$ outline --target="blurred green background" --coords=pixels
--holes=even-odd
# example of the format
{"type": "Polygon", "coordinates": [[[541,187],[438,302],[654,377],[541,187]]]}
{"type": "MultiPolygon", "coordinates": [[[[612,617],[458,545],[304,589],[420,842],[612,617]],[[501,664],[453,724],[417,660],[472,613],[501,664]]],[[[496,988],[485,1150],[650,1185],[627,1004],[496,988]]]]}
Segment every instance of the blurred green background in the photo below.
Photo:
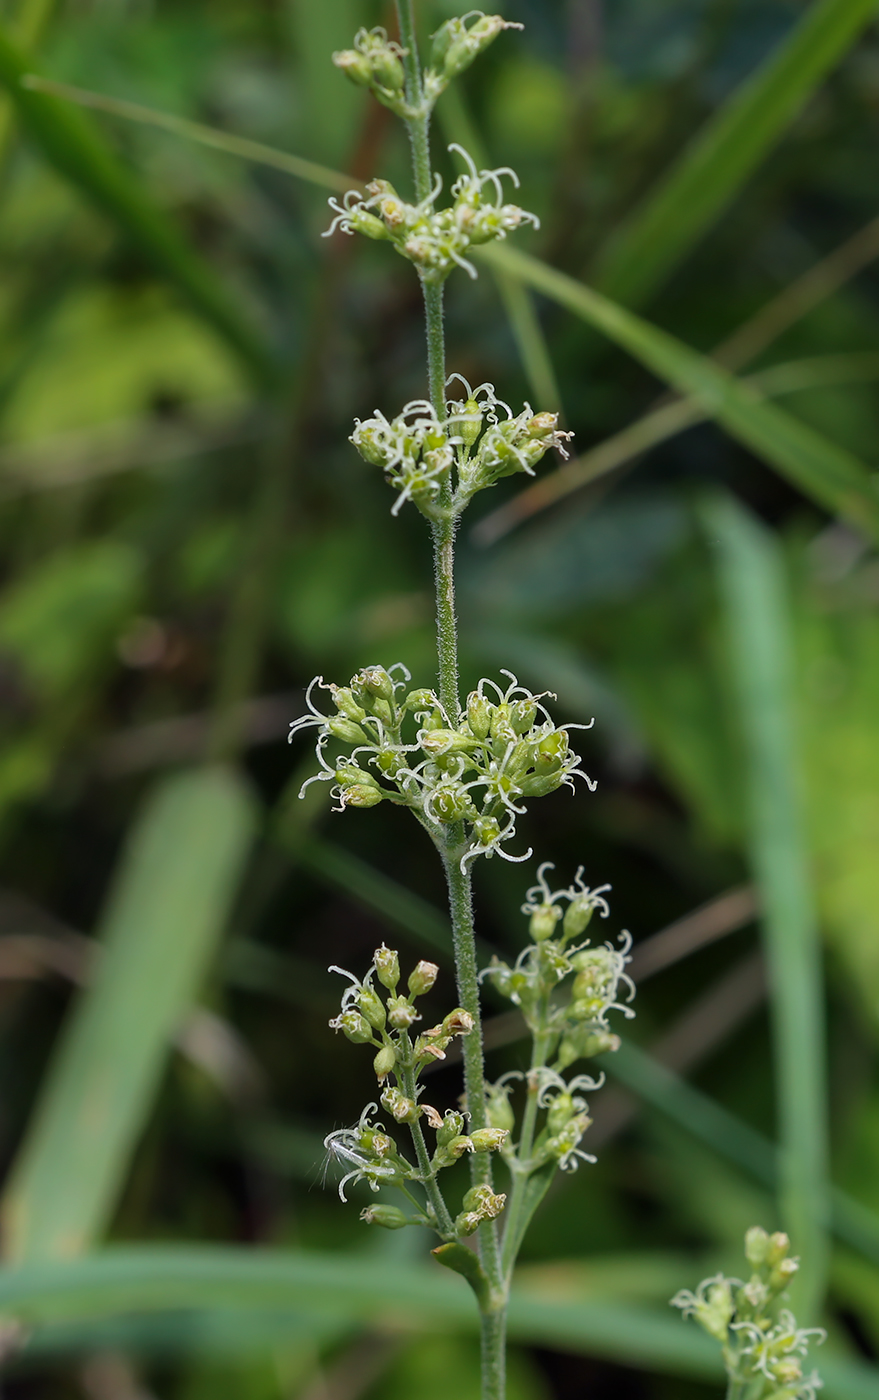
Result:
{"type": "MultiPolygon", "coordinates": [[[[381,173],[409,192],[406,143],[395,119],[329,64],[360,24],[392,23],[391,7],[360,0],[5,0],[0,27],[0,688],[0,1032],[5,1269],[0,1275],[9,1396],[203,1400],[428,1400],[479,1395],[473,1321],[465,1285],[425,1261],[429,1241],[412,1230],[375,1238],[339,1200],[321,1141],[376,1093],[368,1057],[326,1030],[339,996],[328,962],[363,971],[381,940],[442,962],[437,1007],[454,997],[441,871],[421,831],[397,810],[329,816],[325,788],[295,800],[310,754],[283,741],[314,673],[343,682],[363,663],[405,661],[419,685],[433,682],[430,560],[422,521],[410,509],[391,519],[389,491],[346,441],[354,416],[393,412],[425,391],[420,296],[413,273],[384,246],[321,236],[334,175],[278,167],[20,85],[26,72],[187,119],[364,180],[381,173]]],[[[597,794],[553,795],[520,822],[525,867],[482,861],[475,879],[482,947],[515,955],[527,932],[518,910],[539,859],[613,888],[610,932],[633,931],[638,1017],[592,1106],[595,1165],[558,1180],[527,1238],[513,1318],[512,1398],[718,1396],[715,1350],[667,1308],[672,1292],[737,1261],[746,1226],[789,1227],[811,1280],[803,1301],[831,1332],[821,1364],[830,1399],[876,1395],[879,1342],[879,501],[877,494],[879,32],[865,0],[509,0],[503,13],[527,28],[504,35],[436,109],[435,158],[449,184],[448,141],[522,175],[521,204],[542,219],[515,247],[568,275],[555,285],[529,262],[493,257],[448,283],[448,366],[517,405],[560,409],[580,457],[542,464],[543,489],[508,481],[467,516],[458,551],[464,682],[511,667],[530,687],[558,692],[557,717],[596,723],[582,743],[597,794]],[[629,310],[576,298],[581,280],[629,310]]],[[[488,999],[493,1071],[525,1063],[517,1025],[488,999]]],[[[437,1072],[434,1103],[451,1106],[460,1086],[455,1065],[437,1072]]],[[[423,1],[417,12],[424,37],[457,7],[423,1]]]]}

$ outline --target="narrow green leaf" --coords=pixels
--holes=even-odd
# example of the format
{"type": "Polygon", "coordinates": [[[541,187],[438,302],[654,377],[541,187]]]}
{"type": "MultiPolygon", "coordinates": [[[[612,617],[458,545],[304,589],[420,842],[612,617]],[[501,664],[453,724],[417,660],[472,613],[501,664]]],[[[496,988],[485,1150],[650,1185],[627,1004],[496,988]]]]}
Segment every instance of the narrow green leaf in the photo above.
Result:
{"type": "Polygon", "coordinates": [[[658,185],[614,237],[598,261],[596,282],[604,293],[627,304],[640,304],[670,275],[734,199],[754,170],[776,145],[806,101],[876,15],[876,0],[817,0],[765,63],[741,85],[703,128],[658,185]]]}
{"type": "Polygon", "coordinates": [[[149,1111],[176,1031],[198,992],[211,956],[223,929],[253,834],[255,815],[252,799],[235,773],[208,768],[164,779],[149,794],[125,846],[99,931],[103,948],[94,979],[73,1008],[57,1044],[45,1086],[3,1200],[5,1251],[14,1260],[68,1257],[81,1253],[99,1236],[112,1214],[131,1154],[149,1111]]]}
{"type": "Polygon", "coordinates": [[[273,168],[320,187],[343,193],[359,184],[353,177],[277,148],[166,112],[97,92],[48,79],[29,73],[23,81],[25,88],[44,93],[127,120],[165,130],[174,135],[246,160],[273,168]]]}
{"type": "Polygon", "coordinates": [[[452,953],[452,944],[449,920],[426,900],[344,848],[316,836],[307,835],[296,838],[291,851],[305,868],[372,911],[380,914],[402,932],[445,953],[452,953]]]}
{"type": "Polygon", "coordinates": [[[228,296],[207,263],[200,259],[171,219],[153,203],[108,146],[85,113],[45,93],[24,87],[22,81],[33,66],[0,28],[0,83],[7,88],[22,125],[46,159],[111,219],[160,272],[179,289],[196,311],[216,330],[245,363],[256,382],[263,386],[273,383],[277,368],[261,338],[228,296]]]}
{"type": "Polygon", "coordinates": [[[855,456],[773,404],[762,401],[757,391],[664,331],[647,322],[582,283],[507,245],[492,245],[479,250],[479,258],[493,267],[501,267],[562,305],[598,329],[670,385],[702,406],[704,413],[821,505],[840,515],[879,540],[879,495],[874,474],[855,456]]]}
{"type": "MultiPolygon", "coordinates": [[[[365,1254],[327,1254],[205,1246],[176,1248],[147,1246],[100,1252],[74,1262],[33,1264],[0,1272],[0,1311],[34,1326],[123,1315],[206,1309],[268,1309],[335,1319],[397,1321],[399,1325],[476,1329],[477,1312],[467,1291],[440,1270],[365,1254]]],[[[719,1346],[696,1326],[689,1326],[667,1311],[639,1304],[596,1302],[573,1291],[568,1297],[554,1285],[543,1290],[533,1285],[514,1287],[509,1310],[510,1333],[515,1339],[571,1350],[669,1374],[717,1381],[722,1373],[719,1346]]],[[[875,1368],[818,1353],[828,1400],[874,1400],[878,1378],[875,1368]]]]}
{"type": "Polygon", "coordinates": [[[490,1284],[477,1255],[474,1251],[459,1243],[449,1242],[434,1248],[431,1252],[437,1262],[466,1279],[480,1303],[487,1303],[490,1296],[490,1284]]]}
{"type": "Polygon", "coordinates": [[[505,1268],[509,1268],[511,1261],[516,1261],[524,1238],[535,1212],[546,1194],[556,1174],[558,1167],[557,1161],[553,1159],[536,1170],[528,1177],[524,1190],[521,1207],[515,1221],[515,1226],[512,1230],[508,1224],[503,1236],[503,1263],[505,1268]]]}
{"type": "MultiPolygon", "coordinates": [[[[778,1183],[778,1152],[774,1144],[746,1123],[701,1092],[646,1053],[625,1040],[618,1052],[600,1058],[601,1068],[652,1107],[763,1185],[775,1190],[778,1183]]],[[[830,1216],[834,1235],[873,1263],[879,1266],[879,1218],[870,1210],[841,1190],[834,1187],[830,1189],[830,1216]]]]}
{"type": "Polygon", "coordinates": [[[781,1172],[781,1202],[788,1230],[804,1260],[797,1289],[810,1305],[801,1307],[808,1317],[818,1312],[828,1260],[825,1234],[828,1159],[824,1017],[820,942],[801,816],[800,779],[795,738],[791,629],[782,554],[772,534],[731,498],[717,498],[705,508],[706,525],[718,549],[720,580],[728,621],[731,669],[738,694],[741,728],[745,743],[750,858],[759,892],[770,979],[781,1172]]]}

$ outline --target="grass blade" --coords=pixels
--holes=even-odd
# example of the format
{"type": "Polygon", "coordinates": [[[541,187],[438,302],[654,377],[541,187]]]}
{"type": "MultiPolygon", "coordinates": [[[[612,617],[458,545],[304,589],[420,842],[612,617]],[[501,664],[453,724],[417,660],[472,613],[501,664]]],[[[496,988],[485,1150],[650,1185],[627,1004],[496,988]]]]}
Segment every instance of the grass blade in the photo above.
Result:
{"type": "Polygon", "coordinates": [[[663,283],[729,205],[760,162],[768,155],[816,88],[875,17],[875,0],[817,0],[767,61],[743,83],[703,129],[638,210],[627,220],[597,262],[596,283],[608,296],[628,304],[640,304],[663,283]]]}
{"type": "Polygon", "coordinates": [[[803,1313],[815,1315],[822,1297],[827,1260],[826,1223],[828,1158],[824,1018],[820,944],[801,818],[795,733],[790,625],[782,556],[772,534],[730,498],[713,500],[706,510],[706,524],[719,549],[720,584],[727,615],[731,666],[737,688],[741,728],[745,744],[750,858],[759,892],[770,981],[780,1155],[780,1196],[787,1227],[805,1261],[797,1283],[803,1313]]]}
{"type": "Polygon", "coordinates": [[[513,248],[495,245],[479,250],[480,261],[503,269],[553,299],[595,327],[683,395],[693,398],[713,420],[812,498],[879,540],[879,497],[872,474],[858,458],[774,405],[762,401],[752,388],[666,332],[640,318],[584,284],[513,248]]]}
{"type": "MultiPolygon", "coordinates": [[[[526,519],[705,419],[709,416],[703,407],[691,400],[677,400],[657,407],[579,456],[538,479],[499,508],[483,517],[473,529],[471,536],[481,546],[493,544],[526,519]]],[[[772,366],[740,381],[763,398],[799,392],[815,387],[865,381],[879,376],[879,355],[872,352],[809,357],[772,366]]]]}
{"type": "MultiPolygon", "coordinates": [[[[0,1306],[5,1316],[20,1317],[33,1326],[137,1313],[144,1314],[174,1310],[249,1309],[289,1311],[294,1316],[389,1322],[389,1315],[400,1324],[473,1330],[478,1319],[468,1289],[443,1271],[395,1259],[384,1267],[374,1254],[329,1254],[197,1246],[180,1248],[146,1247],[105,1251],[72,1263],[31,1265],[0,1272],[0,1306]]],[[[722,1373],[719,1348],[705,1333],[656,1308],[632,1303],[593,1301],[572,1287],[570,1296],[531,1284],[514,1287],[509,1316],[511,1336],[519,1340],[581,1352],[644,1369],[717,1381],[722,1373]]],[[[861,1363],[819,1356],[827,1400],[875,1400],[876,1370],[861,1363]]]]}
{"type": "Polygon", "coordinates": [[[7,88],[23,127],[49,162],[107,215],[162,274],[177,287],[205,321],[211,325],[243,361],[254,379],[262,386],[273,383],[276,373],[274,362],[258,334],[230,299],[207,263],[201,260],[171,219],[153,203],[107,145],[86,114],[48,94],[27,88],[22,82],[32,66],[0,28],[0,83],[7,88]]]}
{"type": "Polygon", "coordinates": [[[178,136],[264,166],[268,166],[320,187],[343,193],[359,183],[352,177],[291,153],[166,112],[29,73],[21,82],[26,89],[43,93],[144,125],[152,126],[178,136]]]}
{"type": "Polygon", "coordinates": [[[16,1260],[67,1257],[81,1253],[99,1236],[112,1213],[132,1151],[149,1110],[173,1039],[198,990],[224,925],[253,834],[255,816],[251,798],[238,777],[228,770],[207,768],[162,780],[147,798],[127,842],[102,921],[104,952],[94,980],[73,1008],[56,1047],[45,1086],[2,1203],[7,1255],[16,1260]]]}

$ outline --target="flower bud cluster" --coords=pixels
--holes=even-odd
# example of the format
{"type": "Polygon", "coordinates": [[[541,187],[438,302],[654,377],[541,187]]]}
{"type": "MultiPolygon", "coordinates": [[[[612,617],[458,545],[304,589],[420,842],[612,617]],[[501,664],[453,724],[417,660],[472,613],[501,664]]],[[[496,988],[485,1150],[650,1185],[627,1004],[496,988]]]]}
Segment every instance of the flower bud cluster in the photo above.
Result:
{"type": "MultiPolygon", "coordinates": [[[[452,1038],[468,1035],[474,1027],[473,1017],[463,1008],[455,1008],[441,1022],[418,1034],[411,1029],[421,1018],[414,1002],[433,988],[439,970],[436,964],[421,959],[407,978],[407,990],[402,992],[399,954],[383,945],[375,953],[371,967],[362,981],[340,967],[329,968],[348,978],[351,984],[343,995],[340,1013],[328,1024],[355,1043],[371,1044],[376,1050],[373,1065],[381,1088],[380,1103],[395,1124],[407,1125],[420,1135],[422,1119],[436,1134],[436,1146],[425,1173],[403,1155],[383,1124],[372,1120],[378,1105],[368,1104],[355,1127],[334,1131],[324,1140],[328,1155],[349,1167],[338,1187],[343,1201],[347,1183],[365,1181],[376,1193],[383,1185],[406,1189],[409,1182],[424,1184],[466,1154],[495,1152],[505,1146],[509,1131],[490,1126],[466,1133],[464,1113],[449,1111],[442,1117],[432,1105],[420,1103],[419,1076],[426,1066],[444,1057],[452,1038]]],[[[455,1226],[455,1234],[471,1234],[483,1220],[494,1218],[503,1208],[505,1198],[483,1190],[467,1202],[455,1226]]],[[[438,1227],[428,1206],[420,1216],[410,1217],[396,1207],[382,1203],[365,1208],[360,1219],[392,1230],[413,1222],[438,1227]]]]}
{"type": "Polygon", "coordinates": [[[406,117],[409,113],[404,94],[405,76],[402,60],[408,52],[394,41],[389,40],[385,29],[379,27],[369,30],[362,28],[356,34],[353,48],[333,53],[332,61],[350,80],[359,86],[368,86],[377,99],[399,115],[406,117]]]}
{"type": "Polygon", "coordinates": [[[603,895],[608,885],[592,891],[583,883],[581,867],[571,887],[551,892],[544,873],[554,868],[547,862],[538,869],[538,884],[530,890],[522,912],[529,916],[529,930],[533,941],[524,949],[512,967],[495,957],[483,973],[501,994],[520,1006],[532,1033],[551,1036],[553,1067],[559,1073],[578,1060],[617,1049],[620,1038],[611,1032],[607,1014],[616,1009],[629,1019],[635,1013],[619,1000],[621,986],[631,1002],[635,988],[625,971],[631,940],[627,932],[620,935],[620,948],[607,943],[597,946],[578,942],[597,909],[603,918],[610,913],[603,895]],[[572,976],[572,982],[563,990],[560,985],[572,976]]]}
{"type": "Polygon", "coordinates": [[[728,1376],[736,1387],[767,1400],[813,1400],[822,1383],[815,1372],[805,1377],[801,1359],[807,1356],[810,1341],[822,1342],[826,1335],[820,1328],[798,1328],[793,1313],[781,1306],[785,1290],[798,1267],[798,1260],[789,1257],[790,1241],[781,1231],[770,1235],[760,1227],[752,1227],[745,1236],[745,1256],[754,1271],[746,1282],[720,1274],[702,1281],[695,1291],[682,1290],[670,1301],[688,1317],[693,1316],[708,1333],[722,1343],[728,1376]]]}
{"type": "Polygon", "coordinates": [[[551,447],[567,458],[565,444],[574,434],[558,429],[558,414],[549,412],[535,413],[527,402],[518,416],[495,393],[494,386],[486,382],[473,391],[462,376],[453,373],[447,383],[459,379],[466,396],[448,403],[445,420],[441,423],[428,400],[411,400],[392,421],[378,410],[367,420],[356,419],[350,439],[366,463],[383,468],[388,481],[399,493],[391,512],[395,515],[408,498],[430,519],[438,519],[437,498],[444,483],[452,491],[451,515],[458,516],[476,493],[493,485],[501,478],[521,472],[533,475],[535,467],[551,447]]]}
{"type": "Polygon", "coordinates": [[[486,15],[480,11],[471,11],[467,15],[447,20],[433,35],[429,66],[424,75],[424,87],[426,96],[431,105],[451,81],[466,69],[494,40],[504,29],[523,29],[523,24],[503,20],[500,15],[486,15]]]}
{"type": "Polygon", "coordinates": [[[451,185],[452,204],[439,210],[435,206],[443,185],[438,175],[431,193],[417,205],[404,201],[388,180],[375,179],[367,186],[365,198],[358,190],[348,191],[340,201],[332,196],[328,202],[335,215],[324,236],[330,236],[338,229],[347,234],[360,233],[372,239],[389,241],[400,255],[412,262],[424,282],[442,284],[457,265],[475,279],[477,270],[465,256],[470,247],[503,238],[525,222],[539,228],[538,217],[504,201],[501,176],[507,175],[518,189],[519,179],[509,167],[478,171],[471,157],[457,144],[448,148],[460,152],[469,169],[451,185]]]}
{"type": "Polygon", "coordinates": [[[505,21],[500,15],[486,15],[480,11],[472,11],[464,17],[447,20],[433,36],[429,66],[423,74],[423,105],[414,107],[405,100],[405,76],[402,61],[409,51],[389,39],[384,28],[360,29],[355,37],[353,48],[334,53],[331,60],[355,85],[368,87],[379,101],[404,118],[419,118],[429,114],[436,100],[452,80],[467,68],[504,29],[523,28],[521,24],[505,21]]]}
{"type": "Polygon", "coordinates": [[[596,786],[580,768],[580,757],[570,750],[568,730],[585,725],[556,725],[536,695],[520,685],[511,672],[501,672],[512,682],[505,691],[485,678],[469,697],[463,716],[449,716],[432,689],[408,690],[409,674],[403,667],[384,668],[375,665],[358,672],[347,686],[325,685],[321,676],[310,684],[306,697],[309,713],[291,724],[290,737],[311,726],[318,729],[316,753],[321,770],[302,787],[313,781],[330,781],[340,811],[348,807],[371,807],[385,800],[410,808],[439,843],[455,837],[462,867],[478,856],[497,854],[508,860],[525,860],[530,854],[511,856],[503,846],[515,833],[516,817],[524,812],[526,798],[544,796],[582,777],[591,791],[596,786]],[[330,690],[337,714],[326,716],[312,702],[315,685],[330,690]],[[327,759],[324,751],[332,739],[351,747],[351,753],[327,759]],[[405,679],[392,679],[399,668],[405,679]]]}

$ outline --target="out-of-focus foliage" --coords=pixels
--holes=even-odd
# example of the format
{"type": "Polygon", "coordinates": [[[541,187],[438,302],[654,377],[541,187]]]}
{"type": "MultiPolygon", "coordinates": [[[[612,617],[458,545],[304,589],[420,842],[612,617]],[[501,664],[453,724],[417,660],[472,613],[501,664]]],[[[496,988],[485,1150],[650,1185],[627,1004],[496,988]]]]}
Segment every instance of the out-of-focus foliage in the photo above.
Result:
{"type": "MultiPolygon", "coordinates": [[[[443,961],[442,882],[430,847],[401,811],[328,813],[323,789],[295,801],[307,750],[283,743],[309,678],[404,660],[419,685],[433,683],[431,577],[421,520],[390,516],[388,491],[347,442],[353,420],[424,394],[422,321],[412,270],[381,245],[324,239],[326,191],[273,168],[29,89],[0,94],[0,689],[0,1043],[8,1253],[27,1257],[20,1274],[0,1271],[0,1309],[33,1323],[7,1363],[10,1396],[366,1399],[477,1393],[466,1286],[429,1263],[415,1231],[372,1234],[339,1202],[321,1139],[355,1117],[374,1086],[366,1066],[326,1029],[337,996],[327,963],[362,966],[384,938],[443,961]],[[43,1198],[36,1246],[15,1211],[43,1198]],[[100,1237],[113,1251],[60,1262],[100,1237]]],[[[447,290],[449,364],[475,384],[490,378],[514,408],[556,388],[579,454],[598,447],[680,392],[695,395],[680,420],[547,509],[523,496],[507,534],[489,515],[517,497],[518,480],[483,495],[461,535],[459,586],[466,686],[508,665],[532,688],[556,690],[555,716],[597,722],[584,743],[598,793],[549,797],[522,833],[566,883],[581,863],[591,884],[613,883],[613,919],[643,941],[697,909],[691,951],[644,972],[632,1036],[675,1073],[664,1078],[634,1055],[591,1104],[596,1165],[555,1184],[528,1235],[512,1322],[511,1397],[704,1397],[719,1394],[715,1357],[667,1309],[675,1289],[735,1262],[746,1225],[779,1226],[823,1188],[827,1104],[834,1226],[822,1367],[828,1398],[875,1394],[879,1331],[879,860],[879,567],[875,551],[879,297],[875,152],[879,114],[879,40],[871,4],[826,0],[508,0],[504,17],[518,21],[438,104],[433,141],[448,186],[452,139],[522,174],[521,206],[540,213],[541,232],[517,234],[519,258],[481,259],[479,281],[455,274],[447,290]],[[778,1070],[802,1033],[822,1034],[809,999],[809,919],[759,927],[751,884],[778,891],[791,841],[823,944],[828,1086],[778,1070]],[[735,596],[723,512],[764,549],[791,666],[788,683],[746,646],[762,627],[760,593],[733,646],[735,596]],[[797,797],[761,864],[754,801],[778,762],[797,797]],[[789,741],[755,764],[747,696],[767,683],[789,741]],[[799,1143],[812,1186],[772,1153],[766,1142],[799,1143]],[[772,973],[767,994],[756,953],[763,932],[772,973]],[[590,299],[591,284],[629,306],[590,299]],[[710,189],[696,178],[709,151],[710,189]]],[[[229,131],[364,179],[379,173],[409,191],[408,150],[395,121],[329,63],[360,25],[392,22],[379,0],[6,1],[0,77],[14,75],[16,48],[49,78],[229,131]]],[[[476,876],[482,953],[516,954],[526,935],[518,908],[533,874],[490,862],[476,876]]],[[[524,1046],[488,1000],[493,1069],[521,1068],[524,1046]]],[[[457,1100],[458,1068],[439,1068],[431,1098],[443,1110],[457,1100]]],[[[417,6],[422,37],[458,7],[426,0],[417,6]]]]}

